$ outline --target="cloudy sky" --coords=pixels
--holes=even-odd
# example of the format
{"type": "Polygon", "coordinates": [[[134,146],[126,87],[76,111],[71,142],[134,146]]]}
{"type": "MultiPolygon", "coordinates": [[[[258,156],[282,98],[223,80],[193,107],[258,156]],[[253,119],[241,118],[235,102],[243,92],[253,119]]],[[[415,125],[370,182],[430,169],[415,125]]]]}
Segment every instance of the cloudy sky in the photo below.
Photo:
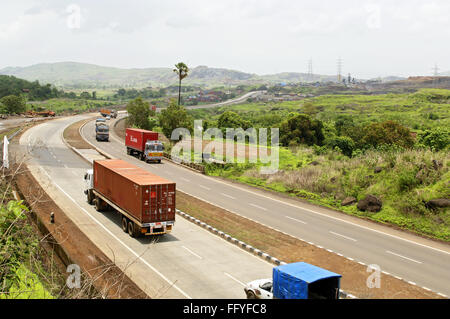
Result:
{"type": "Polygon", "coordinates": [[[313,72],[320,74],[336,74],[338,56],[343,59],[343,72],[362,78],[392,75],[429,75],[436,62],[441,71],[450,71],[450,0],[367,0],[316,0],[312,1],[292,0],[72,0],[0,0],[0,68],[8,66],[25,66],[45,62],[72,61],[127,68],[170,67],[181,60],[192,67],[200,65],[229,68],[251,73],[264,74],[283,72],[307,72],[309,59],[313,60],[313,72]]]}

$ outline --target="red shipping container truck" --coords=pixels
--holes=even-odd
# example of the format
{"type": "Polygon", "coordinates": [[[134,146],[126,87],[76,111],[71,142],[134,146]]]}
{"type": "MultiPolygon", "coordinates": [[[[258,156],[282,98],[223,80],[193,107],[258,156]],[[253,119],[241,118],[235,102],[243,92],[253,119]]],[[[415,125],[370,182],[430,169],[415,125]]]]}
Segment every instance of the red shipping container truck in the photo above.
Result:
{"type": "Polygon", "coordinates": [[[176,187],[175,183],[160,177],[124,161],[115,159],[111,160],[95,160],[93,166],[93,170],[88,171],[85,176],[87,183],[87,190],[88,202],[95,204],[97,210],[101,211],[110,206],[122,215],[122,228],[133,237],[137,237],[142,234],[149,235],[156,235],[168,233],[172,230],[175,220],[175,205],[176,187]]]}
{"type": "Polygon", "coordinates": [[[156,161],[160,162],[163,156],[163,152],[164,148],[162,143],[158,139],[158,133],[156,132],[141,129],[133,128],[126,128],[125,144],[127,148],[127,155],[138,155],[141,160],[152,161],[156,161]]]}

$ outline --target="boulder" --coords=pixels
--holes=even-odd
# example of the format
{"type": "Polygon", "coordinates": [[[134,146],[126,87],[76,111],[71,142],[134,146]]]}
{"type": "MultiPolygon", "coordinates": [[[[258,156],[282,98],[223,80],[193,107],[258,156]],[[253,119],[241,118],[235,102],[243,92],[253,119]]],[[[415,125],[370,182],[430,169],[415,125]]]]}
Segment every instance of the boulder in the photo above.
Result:
{"type": "Polygon", "coordinates": [[[376,197],[372,195],[367,195],[364,199],[360,200],[357,205],[357,208],[362,211],[377,212],[381,211],[382,205],[382,201],[376,197]]]}
{"type": "Polygon", "coordinates": [[[316,166],[320,164],[318,161],[313,161],[309,164],[315,166],[316,166]]]}
{"type": "Polygon", "coordinates": [[[341,203],[342,206],[347,206],[353,204],[357,202],[357,199],[354,197],[353,197],[349,196],[351,197],[346,197],[341,203]]]}
{"type": "Polygon", "coordinates": [[[425,205],[428,209],[432,209],[441,208],[450,207],[450,199],[447,199],[444,198],[440,199],[435,199],[428,201],[425,205]]]}
{"type": "Polygon", "coordinates": [[[375,173],[380,173],[382,171],[382,167],[375,167],[374,172],[375,173]]]}

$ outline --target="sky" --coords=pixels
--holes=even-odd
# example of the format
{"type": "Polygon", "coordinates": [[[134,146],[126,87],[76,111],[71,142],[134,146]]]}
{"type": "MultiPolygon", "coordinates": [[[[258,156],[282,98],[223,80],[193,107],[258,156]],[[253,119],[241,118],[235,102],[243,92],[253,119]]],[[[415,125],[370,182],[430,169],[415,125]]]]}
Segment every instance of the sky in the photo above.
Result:
{"type": "Polygon", "coordinates": [[[313,73],[333,75],[337,73],[337,59],[342,58],[342,73],[359,78],[369,78],[392,75],[404,76],[432,75],[435,63],[442,72],[450,70],[450,0],[316,0],[312,1],[290,0],[117,0],[0,0],[0,69],[9,66],[28,66],[33,64],[72,61],[124,68],[171,67],[180,60],[192,67],[202,65],[232,69],[261,75],[283,72],[308,72],[308,60],[312,60],[313,73]]]}

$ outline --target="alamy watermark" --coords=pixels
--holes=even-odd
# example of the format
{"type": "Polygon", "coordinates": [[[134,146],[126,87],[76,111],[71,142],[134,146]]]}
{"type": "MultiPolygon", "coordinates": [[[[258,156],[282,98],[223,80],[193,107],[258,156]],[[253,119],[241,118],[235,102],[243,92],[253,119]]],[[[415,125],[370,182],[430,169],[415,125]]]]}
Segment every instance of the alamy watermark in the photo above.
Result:
{"type": "Polygon", "coordinates": [[[66,13],[68,13],[69,14],[66,21],[66,24],[69,29],[80,29],[81,27],[81,8],[79,5],[75,4],[70,4],[70,5],[66,7],[66,13]]]}
{"type": "Polygon", "coordinates": [[[67,272],[71,274],[67,277],[66,283],[67,287],[71,289],[77,288],[77,289],[81,288],[81,270],[79,265],[75,264],[69,264],[66,271],[67,272]]]}
{"type": "Polygon", "coordinates": [[[368,266],[366,271],[372,274],[367,277],[366,283],[367,287],[371,289],[374,288],[381,288],[381,270],[380,266],[375,264],[372,264],[368,266]]]}
{"type": "Polygon", "coordinates": [[[204,133],[202,120],[194,120],[194,134],[193,139],[189,130],[185,128],[178,128],[172,131],[171,140],[180,141],[171,149],[171,156],[174,161],[178,162],[201,163],[204,161],[208,163],[212,162],[231,163],[261,163],[260,173],[265,174],[273,174],[277,172],[279,167],[279,128],[270,128],[270,141],[267,128],[249,128],[245,130],[241,128],[225,128],[225,138],[222,130],[218,128],[208,128],[204,133]],[[203,141],[208,141],[209,143],[204,145],[203,141]]]}

